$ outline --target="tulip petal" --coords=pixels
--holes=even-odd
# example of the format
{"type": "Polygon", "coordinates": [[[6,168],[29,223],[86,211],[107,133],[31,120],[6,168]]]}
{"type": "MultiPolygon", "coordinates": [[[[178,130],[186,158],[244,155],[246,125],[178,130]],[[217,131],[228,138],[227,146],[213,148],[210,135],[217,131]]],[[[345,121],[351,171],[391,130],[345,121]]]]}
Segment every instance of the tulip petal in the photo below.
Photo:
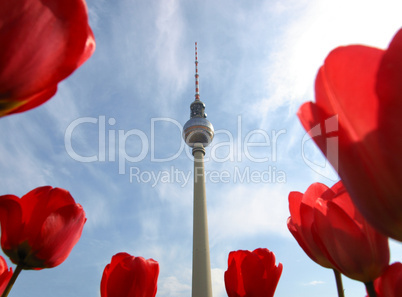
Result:
{"type": "Polygon", "coordinates": [[[355,142],[360,140],[377,126],[376,116],[378,111],[378,102],[374,87],[376,75],[383,52],[382,50],[365,46],[355,45],[356,46],[339,47],[332,51],[326,59],[317,76],[315,88],[316,96],[316,104],[330,114],[338,114],[340,123],[348,134],[348,138],[355,142]],[[364,100],[357,100],[364,97],[364,100]]]}
{"type": "Polygon", "coordinates": [[[113,270],[119,263],[123,261],[123,259],[127,258],[128,257],[132,257],[131,255],[125,252],[122,252],[118,253],[113,256],[109,265],[110,266],[110,270],[113,271],[113,270]]]}
{"type": "MultiPolygon", "coordinates": [[[[24,230],[24,235],[20,235],[23,237],[31,240],[41,238],[40,234],[44,222],[48,217],[51,214],[66,206],[70,205],[75,206],[76,204],[70,193],[66,190],[59,188],[53,188],[49,186],[43,186],[35,189],[24,195],[20,200],[21,205],[24,210],[24,215],[23,219],[26,224],[24,230]]],[[[35,242],[29,241],[30,246],[34,245],[35,242]]]]}
{"type": "Polygon", "coordinates": [[[16,101],[13,99],[6,99],[0,100],[0,116],[7,115],[13,113],[18,113],[26,111],[34,108],[40,105],[45,102],[55,94],[57,90],[57,85],[48,88],[31,96],[29,96],[20,101],[16,101]]]}
{"type": "Polygon", "coordinates": [[[32,190],[21,198],[11,195],[0,196],[0,218],[2,235],[1,240],[2,248],[14,263],[19,265],[24,269],[40,269],[53,267],[58,265],[65,260],[81,236],[83,226],[86,220],[85,213],[80,205],[75,203],[69,192],[63,189],[46,186],[32,190]]]}
{"type": "Polygon", "coordinates": [[[402,263],[396,262],[389,266],[382,276],[376,279],[374,283],[376,292],[378,297],[399,297],[402,290],[402,263]]]}
{"type": "Polygon", "coordinates": [[[325,247],[331,260],[335,266],[340,272],[353,279],[365,282],[372,281],[382,273],[388,264],[389,258],[389,252],[386,236],[382,237],[383,242],[372,242],[372,234],[364,233],[367,230],[351,217],[340,207],[335,202],[318,199],[315,211],[315,221],[314,226],[318,236],[325,247]],[[385,248],[373,249],[376,244],[383,247],[385,242],[385,248]]]}
{"type": "MultiPolygon", "coordinates": [[[[402,109],[402,53],[402,28],[396,34],[382,57],[377,74],[376,87],[376,91],[380,100],[379,101],[381,113],[379,113],[380,121],[383,125],[386,125],[400,135],[402,135],[400,129],[396,129],[399,122],[394,122],[400,118],[400,113],[402,109]]],[[[388,140],[395,140],[392,138],[388,140]]]]}
{"type": "Polygon", "coordinates": [[[141,297],[153,297],[156,295],[157,283],[157,279],[159,272],[159,264],[155,261],[151,259],[146,260],[141,257],[135,257],[125,253],[120,253],[113,256],[111,263],[106,266],[103,275],[101,282],[101,297],[128,297],[132,296],[141,297]]]}
{"type": "Polygon", "coordinates": [[[12,276],[13,272],[12,271],[12,267],[8,268],[7,264],[4,258],[0,256],[0,293],[1,295],[4,291],[8,283],[12,276]]]}
{"type": "Polygon", "coordinates": [[[249,253],[244,259],[241,265],[241,275],[243,279],[244,289],[247,294],[246,296],[265,296],[266,292],[264,286],[264,280],[263,276],[265,271],[264,266],[259,257],[254,253],[249,253]]]}
{"type": "MultiPolygon", "coordinates": [[[[387,50],[384,52],[378,72],[376,88],[379,100],[380,108],[378,115],[379,122],[378,133],[381,152],[378,152],[378,157],[387,167],[378,175],[384,175],[387,180],[386,188],[381,191],[387,194],[387,204],[396,221],[402,216],[401,198],[402,196],[400,176],[402,176],[402,161],[398,156],[402,149],[402,129],[400,129],[401,124],[402,100],[402,28],[395,36],[391,42],[387,50]]],[[[402,221],[399,227],[402,233],[402,221]]]]}
{"type": "Polygon", "coordinates": [[[303,196],[302,202],[299,209],[300,213],[301,221],[302,226],[307,226],[309,229],[314,221],[314,216],[313,209],[315,205],[317,198],[327,197],[328,199],[333,197],[333,193],[326,185],[319,183],[313,183],[307,190],[303,196]],[[327,196],[329,192],[329,197],[327,196]]]}
{"type": "MultiPolygon", "coordinates": [[[[315,214],[315,229],[318,236],[327,250],[328,255],[338,270],[347,276],[353,278],[349,273],[349,271],[356,272],[359,276],[365,270],[360,262],[361,257],[356,257],[356,253],[364,252],[354,245],[350,245],[351,242],[355,243],[356,242],[360,243],[364,246],[368,244],[359,227],[355,224],[353,220],[338,207],[329,202],[326,203],[318,199],[315,214]],[[348,267],[349,264],[354,267],[348,267]]],[[[368,257],[363,257],[364,261],[368,257]]]]}
{"type": "Polygon", "coordinates": [[[334,193],[326,185],[319,183],[313,183],[307,190],[305,194],[297,192],[291,192],[289,195],[289,204],[290,216],[287,222],[288,228],[300,246],[311,259],[320,265],[327,268],[333,268],[333,265],[328,260],[321,249],[317,244],[313,236],[312,230],[312,225],[314,221],[314,208],[317,198],[322,197],[326,197],[326,199],[330,199],[334,193]]]}
{"type": "Polygon", "coordinates": [[[228,268],[224,275],[225,286],[228,296],[233,297],[240,297],[245,296],[243,281],[243,277],[238,277],[241,272],[241,264],[249,251],[240,250],[238,251],[229,253],[228,264],[228,268]]]}
{"type": "Polygon", "coordinates": [[[157,279],[159,272],[159,266],[157,262],[151,259],[146,260],[141,257],[136,257],[134,260],[135,263],[131,264],[136,269],[143,271],[143,273],[137,275],[135,282],[139,286],[132,286],[129,296],[150,297],[155,297],[157,290],[157,279]]]}
{"type": "Polygon", "coordinates": [[[303,194],[299,192],[290,192],[288,197],[289,205],[289,209],[291,217],[292,223],[295,224],[299,225],[301,224],[300,207],[303,198],[303,194]]]}
{"type": "Polygon", "coordinates": [[[131,271],[124,266],[122,262],[119,262],[114,268],[114,269],[109,272],[109,276],[107,280],[107,286],[106,290],[107,294],[101,297],[130,297],[129,293],[132,285],[139,285],[134,282],[135,274],[140,272],[131,271]]]}
{"type": "Polygon", "coordinates": [[[127,253],[121,252],[122,253],[115,254],[112,258],[110,263],[106,265],[103,274],[101,281],[101,296],[104,297],[108,296],[107,294],[108,280],[110,275],[113,271],[116,266],[125,258],[127,257],[131,257],[132,256],[127,253]]]}
{"type": "Polygon", "coordinates": [[[0,45],[0,66],[0,106],[7,109],[1,113],[11,113],[24,111],[42,103],[53,95],[57,87],[57,83],[64,79],[90,57],[94,50],[95,46],[93,34],[88,24],[87,8],[84,0],[60,0],[56,1],[48,0],[37,1],[25,0],[17,0],[13,1],[0,1],[0,45]],[[12,104],[13,100],[17,104],[12,104]]]}
{"type": "Polygon", "coordinates": [[[16,253],[17,255],[17,251],[13,251],[13,247],[17,246],[20,242],[20,236],[22,232],[22,210],[19,202],[19,198],[13,195],[4,195],[0,197],[0,212],[1,234],[1,245],[6,254],[12,259],[12,260],[16,258],[10,254],[16,253]]]}
{"type": "Polygon", "coordinates": [[[33,220],[32,216],[37,216],[43,213],[50,213],[62,207],[69,205],[75,205],[75,201],[71,195],[67,190],[59,188],[53,188],[50,186],[42,186],[44,187],[39,187],[31,191],[24,195],[21,199],[21,204],[24,209],[24,220],[29,221],[33,220]]]}
{"type": "Polygon", "coordinates": [[[244,250],[234,251],[229,254],[228,267],[224,277],[226,290],[229,297],[257,297],[261,296],[272,297],[276,289],[282,270],[282,264],[275,266],[275,255],[267,249],[260,248],[253,251],[253,252],[244,250]]]}
{"type": "Polygon", "coordinates": [[[402,78],[402,29],[396,35],[386,51],[365,46],[356,45],[338,48],[331,52],[318,72],[315,85],[316,97],[316,103],[304,103],[297,113],[303,125],[330,162],[338,172],[358,209],[370,223],[387,235],[402,241],[402,210],[400,206],[401,190],[402,161],[395,157],[399,154],[402,148],[402,133],[400,129],[400,116],[402,109],[401,86],[400,82],[402,78]],[[338,119],[337,131],[326,128],[326,123],[335,115],[338,119]],[[329,143],[330,137],[337,137],[336,143],[339,153],[330,155],[334,150],[333,144],[329,143]]]}
{"type": "Polygon", "coordinates": [[[57,266],[63,262],[68,256],[73,248],[80,239],[83,228],[86,221],[85,214],[81,205],[73,205],[65,206],[50,214],[43,223],[40,234],[35,242],[32,246],[32,249],[40,251],[35,256],[36,258],[45,260],[45,267],[49,268],[57,266]]]}
{"type": "Polygon", "coordinates": [[[101,280],[100,289],[100,293],[102,297],[106,297],[108,296],[107,293],[108,280],[111,270],[111,264],[107,264],[104,269],[103,274],[101,280]]]}
{"type": "Polygon", "coordinates": [[[257,254],[262,262],[265,269],[264,275],[263,276],[264,280],[263,284],[264,288],[264,292],[266,292],[265,296],[274,296],[275,291],[281,275],[283,270],[283,266],[280,262],[276,267],[276,259],[274,253],[266,249],[259,248],[253,251],[253,253],[257,254]]]}

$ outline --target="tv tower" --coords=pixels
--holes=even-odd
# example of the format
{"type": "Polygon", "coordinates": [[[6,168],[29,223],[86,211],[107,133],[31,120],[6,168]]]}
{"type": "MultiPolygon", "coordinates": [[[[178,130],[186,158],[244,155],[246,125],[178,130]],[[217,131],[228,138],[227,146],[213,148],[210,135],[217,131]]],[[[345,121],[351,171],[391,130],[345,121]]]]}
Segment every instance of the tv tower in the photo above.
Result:
{"type": "Polygon", "coordinates": [[[206,119],[205,104],[200,100],[199,87],[197,41],[195,44],[195,99],[190,106],[190,118],[183,127],[183,137],[187,145],[191,147],[194,158],[194,195],[193,218],[193,256],[192,279],[192,297],[212,297],[211,275],[207,215],[207,209],[205,185],[204,164],[205,147],[210,144],[214,136],[214,129],[211,123],[206,119]]]}

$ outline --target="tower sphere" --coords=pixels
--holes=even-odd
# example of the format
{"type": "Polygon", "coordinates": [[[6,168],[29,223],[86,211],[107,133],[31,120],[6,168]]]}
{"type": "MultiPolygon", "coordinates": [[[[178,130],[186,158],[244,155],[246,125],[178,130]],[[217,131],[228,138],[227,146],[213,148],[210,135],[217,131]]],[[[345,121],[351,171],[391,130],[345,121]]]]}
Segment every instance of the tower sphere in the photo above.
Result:
{"type": "Polygon", "coordinates": [[[187,145],[193,148],[195,143],[202,143],[204,147],[208,146],[212,142],[214,135],[214,130],[213,126],[207,118],[201,117],[193,117],[188,120],[184,126],[182,135],[187,145]]]}
{"type": "Polygon", "coordinates": [[[187,145],[193,148],[195,147],[197,143],[202,145],[204,147],[208,146],[212,141],[214,136],[214,129],[212,124],[206,118],[207,116],[205,112],[205,104],[200,100],[199,87],[198,62],[197,47],[197,43],[195,43],[195,100],[191,103],[190,108],[190,119],[186,123],[183,128],[182,136],[187,145]]]}

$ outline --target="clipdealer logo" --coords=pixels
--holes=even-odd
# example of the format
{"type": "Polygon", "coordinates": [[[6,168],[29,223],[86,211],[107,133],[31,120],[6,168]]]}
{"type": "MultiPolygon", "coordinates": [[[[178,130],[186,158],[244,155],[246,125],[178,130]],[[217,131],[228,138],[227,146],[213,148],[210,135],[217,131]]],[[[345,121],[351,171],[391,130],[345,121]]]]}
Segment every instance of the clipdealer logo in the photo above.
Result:
{"type": "MultiPolygon", "coordinates": [[[[191,149],[185,143],[181,137],[183,127],[177,120],[169,118],[151,118],[149,128],[146,132],[136,128],[128,130],[114,128],[117,122],[115,118],[102,115],[97,117],[82,117],[71,122],[66,129],[64,137],[65,148],[68,155],[75,161],[84,163],[103,162],[113,162],[118,164],[118,175],[128,175],[131,183],[137,182],[154,184],[170,182],[175,182],[181,185],[188,183],[191,173],[182,171],[177,168],[166,170],[141,170],[141,162],[145,160],[154,163],[165,163],[170,162],[180,157],[184,154],[193,161],[191,149]],[[180,134],[180,143],[171,151],[169,156],[161,157],[158,153],[157,135],[162,126],[170,126],[170,130],[180,134]],[[78,139],[92,136],[89,146],[82,149],[74,136],[78,139]],[[88,150],[92,153],[87,155],[88,150]],[[93,135],[97,138],[96,142],[93,135]]],[[[215,139],[209,147],[205,162],[211,160],[215,163],[229,162],[239,164],[243,162],[275,164],[276,166],[270,165],[259,171],[246,167],[235,166],[233,170],[209,171],[205,172],[206,182],[219,182],[223,183],[232,182],[246,182],[279,183],[286,182],[286,173],[278,168],[278,144],[287,133],[286,129],[268,131],[261,129],[255,129],[245,133],[242,124],[242,118],[239,114],[237,118],[237,129],[234,133],[228,130],[215,130],[215,139]]],[[[332,157],[331,163],[336,164],[338,153],[338,137],[333,135],[338,129],[337,117],[333,117],[325,121],[324,128],[319,125],[304,135],[301,144],[301,155],[303,160],[312,170],[329,179],[333,179],[333,174],[327,168],[331,166],[327,161],[323,166],[315,160],[310,160],[305,152],[307,143],[316,137],[326,137],[328,154],[332,157]]]]}
{"type": "MultiPolygon", "coordinates": [[[[112,128],[116,123],[115,118],[110,118],[106,121],[106,116],[99,116],[98,118],[90,117],[79,118],[70,123],[65,132],[64,139],[66,151],[71,158],[79,162],[87,163],[96,162],[118,162],[119,168],[119,174],[126,174],[126,163],[138,163],[144,160],[149,156],[152,163],[167,162],[177,159],[184,152],[189,159],[193,160],[191,150],[181,138],[183,127],[179,122],[174,119],[168,118],[151,118],[150,123],[150,136],[138,129],[133,129],[125,131],[121,129],[117,130],[112,128]],[[156,130],[158,124],[163,125],[170,125],[180,133],[180,146],[171,156],[163,158],[156,156],[156,130]],[[88,125],[91,125],[92,131],[98,134],[98,141],[97,153],[90,156],[81,155],[73,146],[73,134],[76,129],[82,126],[88,129],[88,125]],[[127,148],[127,142],[135,140],[137,155],[129,155],[127,148]]],[[[218,163],[227,162],[241,162],[244,158],[252,162],[261,163],[270,161],[277,162],[277,143],[279,138],[286,133],[285,129],[278,131],[272,130],[270,135],[267,131],[260,129],[256,129],[249,131],[243,138],[242,131],[242,121],[241,116],[238,116],[237,123],[237,130],[235,136],[230,130],[215,130],[215,136],[222,135],[229,141],[214,142],[210,145],[209,156],[205,158],[205,162],[211,160],[218,163]],[[256,142],[251,139],[258,136],[262,141],[256,142]],[[226,148],[227,152],[224,156],[219,153],[226,148]],[[259,148],[260,154],[252,151],[259,148]]]]}

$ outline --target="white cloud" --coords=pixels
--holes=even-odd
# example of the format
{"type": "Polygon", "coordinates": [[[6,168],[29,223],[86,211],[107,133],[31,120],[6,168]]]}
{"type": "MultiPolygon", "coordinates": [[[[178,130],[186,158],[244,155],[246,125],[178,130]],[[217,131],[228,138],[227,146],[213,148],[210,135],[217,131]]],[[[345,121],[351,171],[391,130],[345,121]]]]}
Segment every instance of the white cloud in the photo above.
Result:
{"type": "MultiPolygon", "coordinates": [[[[180,279],[174,276],[162,277],[158,280],[158,295],[169,297],[168,296],[176,297],[183,296],[188,296],[191,291],[191,285],[188,283],[183,283],[186,281],[191,280],[191,270],[186,271],[189,275],[189,279],[185,280],[184,278],[180,279]]],[[[213,296],[218,297],[223,297],[227,296],[225,288],[224,279],[224,270],[217,268],[211,268],[211,276],[213,296]]]]}
{"type": "Polygon", "coordinates": [[[2,119],[2,128],[0,132],[0,137],[3,141],[0,142],[0,162],[3,172],[1,182],[2,193],[12,191],[19,188],[20,193],[15,193],[11,192],[10,194],[22,195],[34,188],[49,184],[52,178],[51,170],[53,166],[44,160],[47,152],[52,151],[52,144],[50,139],[46,137],[41,125],[32,120],[31,114],[18,114],[2,119]]]}
{"type": "Polygon", "coordinates": [[[323,281],[313,280],[315,281],[308,282],[310,283],[305,283],[304,286],[314,286],[324,284],[326,283],[323,281]]]}
{"type": "Polygon", "coordinates": [[[161,279],[158,281],[159,285],[158,291],[158,295],[169,297],[169,296],[176,297],[184,296],[188,296],[188,294],[191,290],[191,286],[190,285],[181,283],[177,278],[173,276],[169,276],[161,279]]]}
{"type": "Polygon", "coordinates": [[[226,297],[227,295],[224,282],[224,272],[226,272],[222,269],[216,268],[212,268],[211,273],[212,284],[213,296],[218,297],[226,297]]]}
{"type": "MultiPolygon", "coordinates": [[[[171,108],[174,102],[180,98],[179,95],[187,85],[187,83],[192,76],[189,71],[192,59],[187,46],[184,46],[185,23],[183,19],[183,13],[178,0],[159,1],[155,23],[156,23],[157,34],[152,54],[156,65],[158,78],[155,83],[158,85],[159,96],[158,101],[163,108],[171,108]],[[189,58],[183,60],[183,56],[189,58]]],[[[171,110],[170,114],[174,114],[171,110]]]]}
{"type": "Polygon", "coordinates": [[[395,240],[391,239],[389,240],[389,244],[391,252],[391,258],[390,263],[396,262],[399,261],[400,263],[402,256],[402,247],[401,243],[395,240]]]}
{"type": "Polygon", "coordinates": [[[252,186],[254,184],[235,184],[228,188],[222,188],[222,190],[214,194],[214,203],[213,207],[209,213],[209,219],[211,243],[237,238],[252,236],[256,234],[271,232],[283,236],[290,236],[286,226],[286,222],[288,215],[288,191],[284,185],[274,184],[265,184],[252,186]]]}
{"type": "Polygon", "coordinates": [[[67,81],[62,81],[58,86],[58,90],[54,98],[50,99],[50,101],[44,104],[43,107],[44,110],[54,122],[54,125],[57,127],[61,134],[65,132],[66,127],[75,119],[76,119],[79,114],[76,104],[76,100],[79,101],[84,98],[75,98],[75,96],[79,95],[78,88],[74,84],[74,80],[69,80],[67,81]]]}
{"type": "Polygon", "coordinates": [[[292,116],[302,102],[313,100],[313,87],[316,73],[327,55],[331,50],[338,46],[358,43],[385,48],[400,26],[400,16],[398,12],[402,10],[402,2],[395,0],[381,2],[375,1],[352,1],[342,0],[340,1],[311,1],[292,7],[277,9],[278,13],[282,13],[294,20],[287,23],[283,29],[283,34],[278,37],[276,44],[271,46],[271,51],[269,59],[265,61],[265,73],[266,87],[268,96],[253,106],[254,112],[264,116],[282,106],[288,106],[292,116]]]}

